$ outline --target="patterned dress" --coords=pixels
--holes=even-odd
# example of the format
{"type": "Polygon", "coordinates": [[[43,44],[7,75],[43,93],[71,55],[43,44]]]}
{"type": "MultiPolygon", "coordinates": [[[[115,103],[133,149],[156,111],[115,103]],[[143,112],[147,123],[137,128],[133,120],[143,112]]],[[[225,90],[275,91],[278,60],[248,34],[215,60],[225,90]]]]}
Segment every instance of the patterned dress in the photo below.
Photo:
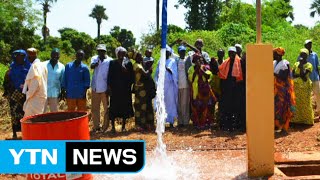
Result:
{"type": "Polygon", "coordinates": [[[154,81],[150,78],[142,77],[144,76],[142,73],[143,67],[142,65],[138,63],[134,63],[133,68],[135,75],[135,82],[134,86],[135,98],[134,104],[135,114],[135,121],[136,125],[141,126],[139,127],[145,128],[148,126],[149,128],[153,127],[154,123],[154,114],[152,104],[152,99],[148,94],[146,85],[146,81],[149,80],[154,81]]]}
{"type": "MultiPolygon", "coordinates": [[[[275,125],[279,130],[283,129],[288,132],[289,124],[294,114],[295,108],[295,103],[294,84],[292,79],[290,75],[288,75],[285,80],[280,78],[276,76],[274,76],[274,88],[275,102],[274,100],[275,106],[274,105],[275,111],[275,125]]],[[[282,64],[287,67],[288,62],[284,64],[284,63],[279,62],[277,65],[274,61],[274,66],[275,68],[278,64],[279,66],[282,64]]],[[[281,61],[285,61],[287,60],[283,60],[281,61]]]]}
{"type": "Polygon", "coordinates": [[[214,117],[214,105],[216,101],[216,98],[214,94],[210,85],[210,81],[212,80],[212,74],[209,67],[203,64],[201,68],[205,69],[205,73],[209,76],[208,80],[205,76],[203,71],[197,72],[195,72],[195,66],[191,66],[188,72],[188,78],[192,85],[191,92],[191,110],[192,112],[191,119],[196,127],[200,129],[210,126],[213,121],[214,117]],[[194,73],[196,73],[195,77],[193,80],[194,73]]]}
{"type": "Polygon", "coordinates": [[[4,92],[3,96],[7,98],[9,102],[11,119],[13,133],[21,131],[21,125],[20,121],[23,117],[24,115],[23,106],[26,99],[26,95],[22,93],[22,88],[27,74],[30,67],[30,63],[27,62],[23,65],[17,65],[16,63],[12,63],[4,78],[3,86],[4,88],[4,92]]]}
{"type": "MultiPolygon", "coordinates": [[[[294,118],[292,120],[293,123],[299,123],[313,125],[314,123],[314,114],[312,106],[311,94],[312,90],[312,82],[310,79],[309,74],[306,75],[307,81],[305,81],[300,77],[294,79],[294,89],[296,97],[296,110],[294,118]]],[[[293,67],[293,68],[295,75],[299,75],[300,74],[300,70],[298,66],[299,66],[300,62],[296,62],[293,67]]],[[[311,63],[307,62],[309,63],[303,64],[303,68],[310,71],[311,73],[313,68],[311,63]]]]}

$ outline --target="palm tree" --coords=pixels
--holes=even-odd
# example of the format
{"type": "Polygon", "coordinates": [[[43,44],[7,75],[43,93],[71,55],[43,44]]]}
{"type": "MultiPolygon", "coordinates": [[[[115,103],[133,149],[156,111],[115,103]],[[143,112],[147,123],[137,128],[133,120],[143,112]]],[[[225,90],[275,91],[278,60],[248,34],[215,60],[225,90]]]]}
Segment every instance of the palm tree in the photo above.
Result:
{"type": "Polygon", "coordinates": [[[314,17],[316,13],[317,14],[320,15],[320,0],[314,0],[312,4],[311,5],[310,10],[312,10],[310,14],[311,17],[314,17]]]}
{"type": "Polygon", "coordinates": [[[91,17],[95,19],[96,19],[98,27],[98,34],[97,36],[98,40],[98,44],[100,40],[100,26],[102,22],[103,18],[104,20],[108,20],[108,17],[105,12],[106,8],[105,8],[101,5],[95,5],[95,6],[92,10],[91,14],[89,14],[89,17],[91,17]]]}
{"type": "Polygon", "coordinates": [[[42,28],[42,33],[44,41],[44,46],[46,43],[46,37],[49,36],[49,28],[47,26],[47,13],[50,12],[50,8],[53,3],[57,2],[57,0],[35,0],[41,3],[40,4],[42,5],[43,10],[43,14],[44,24],[42,28]]]}

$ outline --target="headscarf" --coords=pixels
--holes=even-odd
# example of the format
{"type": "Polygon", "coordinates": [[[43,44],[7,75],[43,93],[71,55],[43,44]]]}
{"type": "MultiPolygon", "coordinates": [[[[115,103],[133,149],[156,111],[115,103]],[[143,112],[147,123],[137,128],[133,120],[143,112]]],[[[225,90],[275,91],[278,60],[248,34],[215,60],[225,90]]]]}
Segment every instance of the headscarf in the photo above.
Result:
{"type": "Polygon", "coordinates": [[[228,48],[228,52],[231,51],[231,52],[235,52],[236,53],[237,52],[236,47],[232,46],[228,48]]]}
{"type": "Polygon", "coordinates": [[[118,58],[118,52],[121,51],[127,52],[127,50],[123,47],[119,46],[121,47],[117,47],[115,50],[116,57],[118,58]]]}
{"type": "Polygon", "coordinates": [[[240,44],[235,44],[235,47],[240,47],[238,48],[242,49],[242,45],[240,44]]]}
{"type": "MultiPolygon", "coordinates": [[[[115,50],[116,56],[118,60],[118,54],[120,51],[127,52],[127,50],[123,47],[119,46],[121,47],[117,47],[115,50]]],[[[127,69],[126,65],[127,67],[127,64],[131,61],[126,57],[125,56],[122,62],[122,67],[126,69],[127,69]]]]}
{"type": "Polygon", "coordinates": [[[283,56],[284,56],[285,53],[285,49],[281,47],[276,47],[278,48],[274,48],[273,51],[274,53],[275,51],[278,55],[283,56]]]}
{"type": "Polygon", "coordinates": [[[309,50],[305,48],[301,48],[303,49],[300,49],[300,53],[307,53],[305,54],[309,55],[309,50]]]}
{"type": "Polygon", "coordinates": [[[15,88],[21,91],[22,91],[22,87],[20,87],[24,82],[27,74],[30,68],[31,64],[27,59],[27,54],[24,50],[20,49],[21,50],[17,50],[12,53],[12,57],[13,61],[10,66],[10,70],[9,75],[10,80],[13,84],[15,88]],[[25,55],[24,60],[24,64],[20,65],[16,63],[16,54],[23,54],[25,55]]]}

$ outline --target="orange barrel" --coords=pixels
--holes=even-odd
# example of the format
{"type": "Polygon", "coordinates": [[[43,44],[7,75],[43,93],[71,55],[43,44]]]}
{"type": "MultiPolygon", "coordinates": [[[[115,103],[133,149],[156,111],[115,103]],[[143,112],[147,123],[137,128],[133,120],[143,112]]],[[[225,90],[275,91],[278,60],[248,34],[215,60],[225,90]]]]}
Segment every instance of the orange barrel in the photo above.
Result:
{"type": "MultiPolygon", "coordinates": [[[[25,117],[21,119],[22,137],[23,140],[90,140],[89,125],[88,112],[56,112],[52,113],[48,113],[31,116],[25,117]]],[[[32,174],[28,174],[27,179],[30,180],[46,180],[50,179],[59,180],[65,180],[69,179],[76,180],[92,180],[93,176],[90,174],[32,174]]]]}

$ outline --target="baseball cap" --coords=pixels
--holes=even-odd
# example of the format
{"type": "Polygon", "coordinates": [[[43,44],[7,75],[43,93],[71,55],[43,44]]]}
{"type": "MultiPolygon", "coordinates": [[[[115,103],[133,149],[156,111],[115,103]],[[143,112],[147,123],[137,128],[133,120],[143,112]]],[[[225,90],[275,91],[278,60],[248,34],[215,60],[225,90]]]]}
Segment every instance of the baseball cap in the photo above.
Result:
{"type": "Polygon", "coordinates": [[[106,51],[106,45],[104,44],[99,44],[97,47],[97,51],[102,50],[102,51],[106,51]]]}

